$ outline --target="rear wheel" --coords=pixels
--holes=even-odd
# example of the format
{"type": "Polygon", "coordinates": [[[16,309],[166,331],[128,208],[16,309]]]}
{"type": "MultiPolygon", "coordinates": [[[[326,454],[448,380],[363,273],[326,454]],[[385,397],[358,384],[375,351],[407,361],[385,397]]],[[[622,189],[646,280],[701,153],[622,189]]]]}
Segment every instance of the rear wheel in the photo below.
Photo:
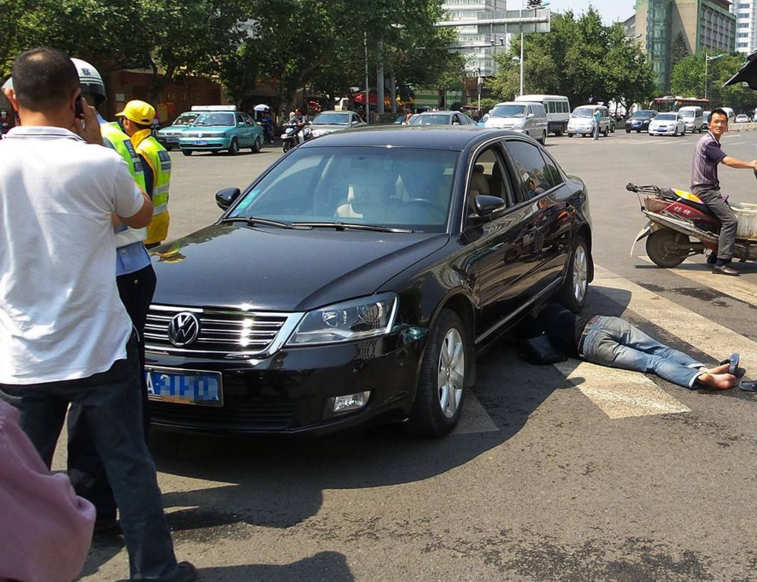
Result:
{"type": "Polygon", "coordinates": [[[568,135],[568,138],[572,138],[574,134],[570,133],[566,134],[568,135]]]}
{"type": "Polygon", "coordinates": [[[187,156],[191,156],[193,152],[193,150],[189,150],[183,149],[181,151],[183,155],[187,156]]]}
{"type": "Polygon", "coordinates": [[[609,127],[606,127],[604,130],[604,137],[608,137],[609,133],[609,127]]]}
{"type": "Polygon", "coordinates": [[[559,129],[554,132],[556,137],[561,137],[563,134],[563,130],[561,129],[559,129]]]}
{"type": "Polygon", "coordinates": [[[627,134],[630,134],[631,130],[629,129],[627,129],[625,130],[627,134]]]}
{"type": "Polygon", "coordinates": [[[684,246],[688,242],[688,238],[681,234],[666,228],[651,233],[648,237],[646,243],[646,252],[650,259],[658,266],[664,268],[672,268],[681,264],[688,255],[688,249],[684,246]]]}
{"type": "Polygon", "coordinates": [[[559,297],[559,302],[575,313],[579,313],[585,304],[588,289],[590,264],[592,259],[586,242],[582,236],[578,235],[574,240],[573,249],[568,267],[568,271],[559,297]]]}
{"type": "Polygon", "coordinates": [[[459,316],[451,310],[444,309],[431,329],[424,353],[415,400],[411,414],[407,422],[407,429],[411,434],[430,437],[441,437],[449,433],[458,422],[464,401],[467,366],[467,358],[470,353],[469,344],[469,337],[459,316]]]}
{"type": "Polygon", "coordinates": [[[539,142],[542,146],[546,145],[547,134],[545,131],[542,135],[541,140],[540,138],[539,142]]]}

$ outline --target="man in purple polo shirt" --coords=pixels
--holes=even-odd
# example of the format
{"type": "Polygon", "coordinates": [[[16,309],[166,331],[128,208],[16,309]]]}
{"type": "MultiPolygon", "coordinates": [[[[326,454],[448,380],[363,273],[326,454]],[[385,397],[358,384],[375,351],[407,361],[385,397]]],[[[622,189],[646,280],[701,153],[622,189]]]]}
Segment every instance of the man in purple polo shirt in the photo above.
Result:
{"type": "Polygon", "coordinates": [[[757,170],[757,160],[746,162],[726,155],[722,150],[720,144],[721,137],[728,131],[728,114],[719,108],[712,111],[709,123],[709,132],[698,141],[694,155],[691,176],[691,190],[706,203],[721,223],[717,257],[713,262],[711,256],[707,262],[713,264],[713,273],[736,276],[740,273],[729,265],[734,254],[737,226],[737,218],[726,202],[721,196],[718,175],[718,164],[722,163],[732,168],[757,170]]]}

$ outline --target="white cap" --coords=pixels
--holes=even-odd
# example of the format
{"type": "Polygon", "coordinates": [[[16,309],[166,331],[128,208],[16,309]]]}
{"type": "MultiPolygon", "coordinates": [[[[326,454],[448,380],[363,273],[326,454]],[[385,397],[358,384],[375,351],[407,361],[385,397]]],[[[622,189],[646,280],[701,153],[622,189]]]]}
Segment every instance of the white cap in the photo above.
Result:
{"type": "Polygon", "coordinates": [[[94,105],[97,106],[106,100],[106,93],[104,84],[101,76],[99,72],[94,66],[87,62],[76,58],[70,58],[76,67],[79,77],[82,93],[94,95],[97,100],[94,105]]]}

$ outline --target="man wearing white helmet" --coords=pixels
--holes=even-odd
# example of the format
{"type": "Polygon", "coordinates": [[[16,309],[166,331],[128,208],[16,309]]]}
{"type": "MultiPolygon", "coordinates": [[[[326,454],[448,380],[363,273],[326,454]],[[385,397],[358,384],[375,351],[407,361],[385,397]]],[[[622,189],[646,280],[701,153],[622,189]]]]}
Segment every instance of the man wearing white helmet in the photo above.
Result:
{"type": "MultiPolygon", "coordinates": [[[[138,333],[138,347],[141,367],[143,418],[146,437],[149,426],[147,391],[144,373],[144,342],[143,333],[149,308],[155,289],[156,277],[143,242],[147,235],[147,229],[133,229],[118,224],[116,231],[117,263],[116,267],[119,295],[138,333]]],[[[71,406],[68,419],[68,471],[74,487],[78,494],[92,502],[97,510],[96,531],[103,531],[117,527],[117,506],[102,462],[97,453],[86,416],[79,406],[71,406]]],[[[145,166],[133,148],[130,138],[115,122],[109,123],[99,116],[103,141],[124,159],[135,182],[141,190],[147,191],[146,185],[145,166]]],[[[106,90],[100,74],[94,66],[80,59],[72,58],[78,72],[82,96],[97,108],[106,101],[106,90]]]]}

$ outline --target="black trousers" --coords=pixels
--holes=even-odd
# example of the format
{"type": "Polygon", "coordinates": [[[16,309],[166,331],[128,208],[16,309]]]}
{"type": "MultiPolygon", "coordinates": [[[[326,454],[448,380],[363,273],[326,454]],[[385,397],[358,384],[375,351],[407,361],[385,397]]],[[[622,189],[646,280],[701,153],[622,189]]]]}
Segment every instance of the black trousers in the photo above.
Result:
{"type": "MultiPolygon", "coordinates": [[[[80,406],[73,404],[68,413],[68,473],[76,493],[96,505],[98,519],[116,519],[117,505],[103,463],[97,452],[89,422],[84,411],[80,406]]],[[[149,429],[149,413],[146,380],[144,372],[145,356],[144,329],[148,312],[156,286],[156,275],[151,265],[134,273],[116,277],[120,297],[138,334],[138,347],[140,367],[142,410],[146,441],[149,429]]]]}

